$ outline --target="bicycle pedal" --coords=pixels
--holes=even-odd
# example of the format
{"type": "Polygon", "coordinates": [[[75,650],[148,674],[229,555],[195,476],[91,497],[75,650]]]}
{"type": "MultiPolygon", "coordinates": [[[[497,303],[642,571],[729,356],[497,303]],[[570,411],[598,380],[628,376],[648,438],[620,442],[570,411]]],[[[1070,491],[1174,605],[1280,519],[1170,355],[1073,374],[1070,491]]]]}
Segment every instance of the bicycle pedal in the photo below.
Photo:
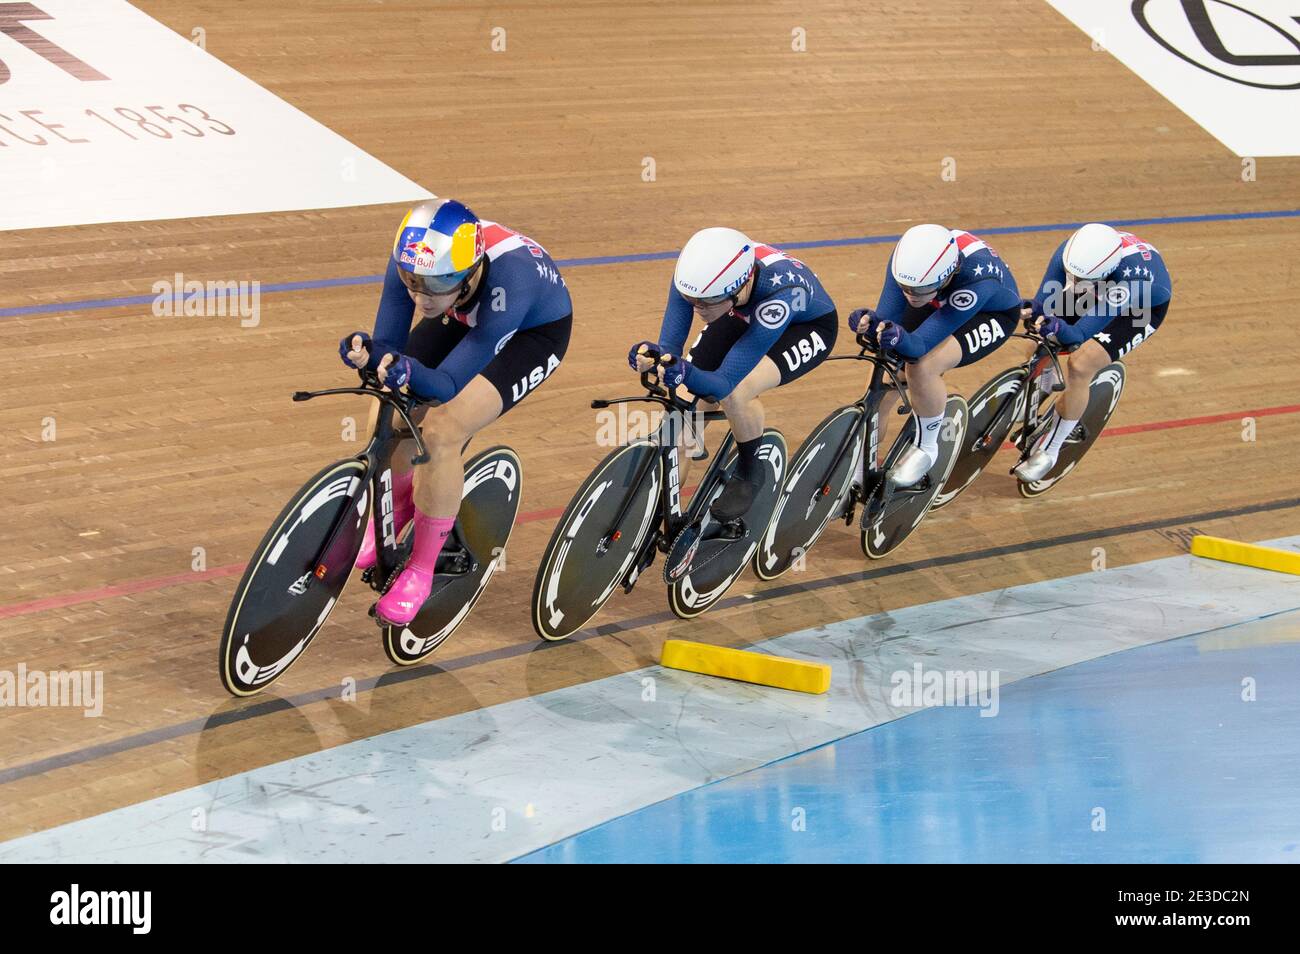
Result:
{"type": "Polygon", "coordinates": [[[879,512],[880,508],[876,506],[864,507],[859,523],[859,529],[864,532],[870,529],[873,525],[879,512]]]}
{"type": "Polygon", "coordinates": [[[933,484],[930,474],[926,473],[922,478],[915,483],[904,487],[894,487],[894,493],[914,495],[926,492],[933,486],[933,484]]]}
{"type": "Polygon", "coordinates": [[[468,550],[458,549],[449,551],[444,549],[438,558],[435,571],[435,576],[463,576],[477,569],[478,563],[472,560],[468,550]]]}
{"type": "Polygon", "coordinates": [[[864,499],[861,485],[855,481],[851,485],[849,491],[846,495],[840,515],[844,522],[846,527],[852,527],[857,503],[864,499]]]}
{"type": "Polygon", "coordinates": [[[656,532],[655,544],[647,548],[645,557],[629,570],[625,575],[621,585],[625,594],[630,594],[640,577],[654,562],[658,548],[658,539],[660,535],[656,532]]]}
{"type": "Polygon", "coordinates": [[[701,536],[699,524],[690,524],[682,529],[673,541],[669,549],[664,568],[664,579],[667,584],[672,585],[685,576],[689,571],[699,546],[701,536]]]}
{"type": "Polygon", "coordinates": [[[717,526],[716,531],[709,534],[707,539],[717,539],[731,541],[743,538],[748,532],[742,516],[721,523],[717,526]]]}

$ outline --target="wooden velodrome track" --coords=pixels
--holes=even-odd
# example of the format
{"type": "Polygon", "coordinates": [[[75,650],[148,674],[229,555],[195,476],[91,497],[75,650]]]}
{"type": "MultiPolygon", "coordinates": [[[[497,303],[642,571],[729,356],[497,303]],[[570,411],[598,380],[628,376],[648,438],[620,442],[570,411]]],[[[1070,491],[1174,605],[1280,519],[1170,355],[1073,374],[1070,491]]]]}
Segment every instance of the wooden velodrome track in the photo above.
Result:
{"type": "MultiPolygon", "coordinates": [[[[340,334],[372,322],[376,285],[264,294],[260,326],[244,330],[231,318],[153,318],[147,306],[59,311],[2,320],[10,370],[0,388],[1,469],[11,501],[0,548],[0,668],[103,670],[106,698],[102,719],[64,708],[0,712],[0,838],[7,838],[379,732],[648,665],[670,635],[735,645],[810,625],[1091,569],[1097,546],[1112,566],[1179,553],[1187,527],[1251,540],[1300,532],[1300,390],[1294,381],[1298,219],[1269,218],[1135,227],[1164,252],[1175,280],[1175,301],[1164,329],[1136,353],[1112,430],[1068,481],[1036,503],[1017,496],[1003,456],[962,500],[930,519],[895,558],[867,567],[854,534],[832,526],[802,572],[769,586],[744,578],[729,604],[690,624],[668,618],[663,588],[648,578],[631,597],[617,596],[582,640],[548,647],[535,641],[526,610],[537,559],[568,496],[601,454],[590,399],[636,389],[623,360],[629,342],[656,333],[671,263],[659,261],[566,268],[577,319],[568,360],[544,387],[484,436],[516,447],[525,464],[523,517],[488,596],[431,665],[396,673],[384,661],[365,588],[355,582],[306,657],[267,695],[232,701],[215,674],[217,634],[244,560],[290,492],[326,462],[359,449],[340,439],[343,415],[364,415],[362,402],[291,404],[291,390],[349,382],[334,353],[340,334]],[[1258,439],[1244,442],[1242,418],[1255,412],[1258,439]],[[58,440],[40,440],[41,420],[56,417],[58,440]],[[339,698],[346,679],[357,680],[356,701],[339,698]],[[191,569],[196,546],[206,550],[206,570],[191,569]]],[[[891,235],[924,220],[973,229],[1295,208],[1300,159],[1260,160],[1257,182],[1242,182],[1240,160],[1043,3],[1009,2],[868,3],[578,3],[442,9],[422,2],[201,4],[193,0],[137,0],[142,9],[184,35],[203,24],[210,52],[412,179],[540,240],[558,260],[674,250],[699,226],[728,223],[772,244],[891,235]],[[508,51],[491,53],[489,32],[506,26],[508,51]],[[808,52],[790,51],[792,28],[806,29],[808,52]],[[956,181],[940,177],[944,156],[957,160],[956,181]],[[644,157],[655,160],[655,181],[643,181],[644,157]]],[[[377,207],[0,233],[0,308],[145,294],[171,274],[270,283],[378,274],[401,209],[377,207]]],[[[793,447],[825,413],[861,393],[861,370],[842,361],[769,398],[766,407],[793,447]]],[[[801,250],[845,312],[874,300],[891,246],[882,243],[801,250]]],[[[990,236],[1027,290],[1064,232],[1058,230],[990,236]]],[[[965,394],[1012,360],[1014,345],[951,380],[965,394]]]]}

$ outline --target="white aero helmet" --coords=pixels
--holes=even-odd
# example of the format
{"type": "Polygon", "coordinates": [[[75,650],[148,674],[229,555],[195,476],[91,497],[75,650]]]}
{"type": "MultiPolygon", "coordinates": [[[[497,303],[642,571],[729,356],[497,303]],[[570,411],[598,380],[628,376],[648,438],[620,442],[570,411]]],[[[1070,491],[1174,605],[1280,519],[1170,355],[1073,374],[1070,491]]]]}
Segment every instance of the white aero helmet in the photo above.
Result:
{"type": "Polygon", "coordinates": [[[1093,281],[1103,279],[1118,266],[1123,248],[1123,238],[1119,232],[1110,226],[1098,223],[1088,223],[1078,230],[1067,240],[1063,252],[1063,264],[1068,274],[1078,280],[1093,281]]]}
{"type": "Polygon", "coordinates": [[[731,228],[714,227],[700,230],[693,235],[680,252],[675,268],[674,283],[680,294],[689,299],[704,304],[714,304],[733,296],[748,281],[755,264],[754,243],[742,233],[731,228]]]}
{"type": "Polygon", "coordinates": [[[930,300],[957,270],[960,264],[960,256],[954,234],[947,228],[934,224],[921,224],[908,229],[901,237],[895,248],[891,261],[891,274],[909,300],[930,300]]]}

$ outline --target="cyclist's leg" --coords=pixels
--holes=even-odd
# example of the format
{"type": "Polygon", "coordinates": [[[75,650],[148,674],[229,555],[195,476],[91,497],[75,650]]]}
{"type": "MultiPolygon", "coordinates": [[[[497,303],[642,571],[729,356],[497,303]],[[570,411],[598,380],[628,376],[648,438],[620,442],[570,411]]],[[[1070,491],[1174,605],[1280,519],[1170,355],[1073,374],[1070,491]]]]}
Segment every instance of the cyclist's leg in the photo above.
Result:
{"type": "Polygon", "coordinates": [[[890,472],[891,479],[900,486],[908,486],[921,479],[937,459],[939,438],[948,391],[943,376],[949,371],[986,358],[1009,340],[1019,319],[1018,308],[1002,311],[979,312],[933,349],[908,367],[908,394],[917,418],[917,442],[900,456],[890,472]]]}
{"type": "Polygon", "coordinates": [[[1105,348],[1097,340],[1089,339],[1069,354],[1064,363],[1066,389],[1058,398],[1056,405],[1058,416],[1077,423],[1087,409],[1090,385],[1097,372],[1112,360],[1105,348]]]}
{"type": "Polygon", "coordinates": [[[765,424],[765,411],[759,399],[761,394],[781,384],[781,376],[777,366],[770,357],[764,356],[755,367],[728,396],[719,402],[722,411],[726,414],[729,426],[737,443],[749,442],[762,436],[765,424]]]}
{"type": "MultiPolygon", "coordinates": [[[[746,323],[732,315],[726,315],[707,324],[688,349],[687,356],[694,366],[704,371],[715,371],[721,364],[727,353],[748,327],[746,323]]],[[[686,427],[679,427],[677,438],[679,469],[679,480],[682,486],[687,485],[687,474],[692,462],[687,442],[692,436],[686,427]]],[[[693,434],[696,440],[703,441],[706,422],[701,419],[704,413],[723,409],[719,403],[701,400],[696,408],[700,415],[698,433],[693,434]]]]}
{"type": "Polygon", "coordinates": [[[720,519],[733,519],[742,515],[748,510],[760,486],[762,473],[758,453],[764,431],[765,415],[759,396],[766,391],[792,382],[821,364],[833,350],[838,327],[838,315],[834,311],[809,321],[789,325],[755,367],[721,403],[736,441],[738,457],[737,469],[710,510],[720,519]]]}
{"type": "Polygon", "coordinates": [[[938,440],[947,398],[943,375],[960,363],[963,351],[955,338],[949,336],[916,361],[908,364],[906,381],[909,400],[917,420],[916,438],[912,444],[898,456],[889,471],[889,479],[899,486],[911,486],[923,478],[938,458],[938,440]]]}
{"type": "MultiPolygon", "coordinates": [[[[888,445],[889,426],[896,416],[893,412],[900,399],[899,392],[891,388],[882,398],[879,407],[879,416],[877,436],[878,450],[882,458],[888,445]]],[[[899,323],[909,332],[916,331],[920,326],[934,311],[928,306],[916,307],[907,305],[899,323]]],[[[864,481],[864,471],[868,463],[864,452],[856,479],[860,487],[864,481]]],[[[911,365],[905,364],[901,367],[900,377],[905,385],[909,383],[908,371],[911,365]]],[[[877,466],[880,461],[872,461],[871,466],[877,466]]]]}
{"type": "Polygon", "coordinates": [[[542,383],[558,368],[567,350],[571,328],[571,316],[515,334],[481,373],[473,378],[450,402],[428,410],[420,427],[431,460],[418,468],[415,483],[415,517],[411,557],[402,573],[377,605],[379,617],[399,625],[413,619],[429,594],[438,557],[459,513],[463,491],[462,449],[473,436],[515,406],[542,383]]]}
{"type": "Polygon", "coordinates": [[[1086,410],[1092,381],[1098,371],[1108,363],[1119,360],[1139,346],[1161,326],[1169,306],[1167,302],[1147,311],[1115,317],[1106,327],[1076,349],[1069,356],[1065,370],[1067,389],[1056,402],[1062,416],[1077,421],[1086,410]]]}
{"type": "MultiPolygon", "coordinates": [[[[469,330],[458,323],[444,324],[441,319],[425,319],[413,327],[404,352],[429,367],[437,367],[469,330]]],[[[413,498],[414,480],[411,459],[415,452],[415,444],[409,438],[398,442],[391,457],[394,532],[400,534],[415,515],[415,506],[413,498]]],[[[357,569],[365,569],[375,564],[377,555],[373,521],[369,521],[356,563],[357,569]]],[[[369,432],[373,433],[380,406],[375,402],[370,411],[368,423],[369,432]]],[[[412,414],[413,422],[418,426],[427,409],[421,406],[412,414]]]]}
{"type": "Polygon", "coordinates": [[[1098,333],[1075,349],[1064,362],[1066,389],[1057,400],[1052,423],[1028,458],[1016,468],[1016,475],[1027,482],[1040,479],[1055,465],[1061,449],[1073,433],[1087,409],[1093,380],[1102,368],[1132,351],[1153,334],[1162,325],[1168,306],[1166,302],[1147,313],[1119,316],[1098,333]]]}

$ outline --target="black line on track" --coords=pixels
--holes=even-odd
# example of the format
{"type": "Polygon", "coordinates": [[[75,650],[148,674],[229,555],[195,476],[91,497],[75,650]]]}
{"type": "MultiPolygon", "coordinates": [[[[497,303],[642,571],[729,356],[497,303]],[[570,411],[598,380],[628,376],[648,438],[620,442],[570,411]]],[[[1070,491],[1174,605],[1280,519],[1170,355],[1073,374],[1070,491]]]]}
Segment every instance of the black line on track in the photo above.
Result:
{"type": "MultiPolygon", "coordinates": [[[[749,596],[731,596],[716,603],[713,610],[758,604],[772,599],[895,576],[915,571],[947,567],[986,559],[1182,525],[1290,509],[1300,506],[1300,497],[1151,520],[943,556],[838,575],[804,583],[779,585],[749,596]]],[[[0,786],[57,769],[86,763],[139,748],[338,697],[339,686],[331,686],[290,696],[270,699],[241,708],[154,729],[0,770],[0,786]]],[[[401,683],[465,669],[495,661],[562,647],[567,642],[578,642],[614,635],[676,620],[673,614],[667,611],[604,624],[583,630],[561,643],[530,641],[450,660],[444,665],[428,664],[357,680],[356,693],[369,692],[383,685],[401,683]]]]}

